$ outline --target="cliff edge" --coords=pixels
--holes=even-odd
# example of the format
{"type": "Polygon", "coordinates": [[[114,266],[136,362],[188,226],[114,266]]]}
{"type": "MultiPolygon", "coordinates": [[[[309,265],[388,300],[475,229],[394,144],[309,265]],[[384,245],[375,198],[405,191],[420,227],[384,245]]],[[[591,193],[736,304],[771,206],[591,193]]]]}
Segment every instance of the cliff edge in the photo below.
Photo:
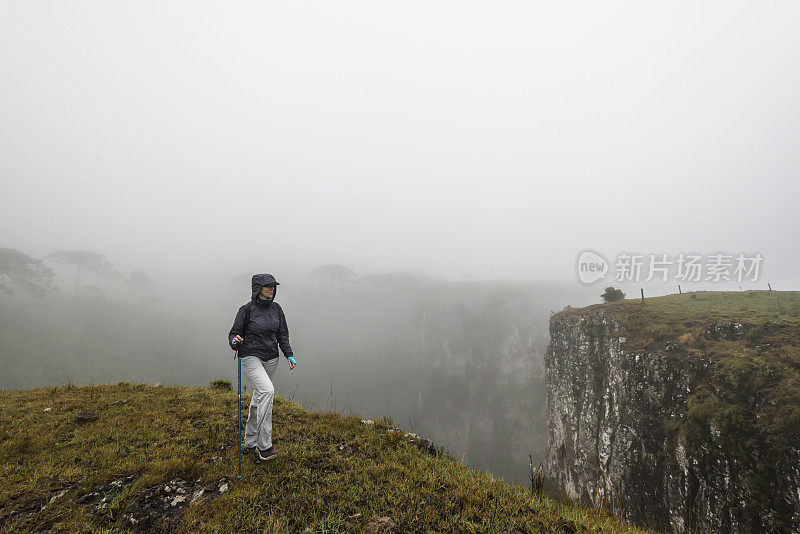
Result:
{"type": "Polygon", "coordinates": [[[628,518],[661,530],[679,532],[800,532],[800,292],[750,291],[746,292],[700,292],[596,305],[579,309],[567,309],[552,316],[550,326],[551,341],[545,357],[547,443],[546,472],[570,497],[608,504],[628,518]]]}
{"type": "MultiPolygon", "coordinates": [[[[201,533],[240,532],[294,533],[299,532],[503,532],[580,533],[642,532],[600,511],[562,503],[486,473],[469,469],[429,441],[401,430],[387,418],[371,420],[335,412],[316,412],[276,395],[273,410],[273,441],[279,457],[268,462],[256,463],[251,452],[242,456],[242,478],[237,478],[238,456],[237,395],[221,379],[215,388],[166,387],[123,383],[115,385],[49,387],[0,393],[0,468],[0,532],[182,532],[201,533]]],[[[248,395],[239,416],[247,416],[248,395]]]]}

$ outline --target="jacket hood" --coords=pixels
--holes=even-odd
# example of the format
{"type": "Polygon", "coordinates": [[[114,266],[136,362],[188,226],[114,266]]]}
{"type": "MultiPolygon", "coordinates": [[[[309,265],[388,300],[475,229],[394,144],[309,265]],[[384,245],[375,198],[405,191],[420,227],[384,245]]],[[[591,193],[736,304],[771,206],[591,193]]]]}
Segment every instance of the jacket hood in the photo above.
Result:
{"type": "Polygon", "coordinates": [[[273,275],[266,273],[262,274],[254,274],[252,278],[251,285],[252,288],[251,299],[258,304],[263,304],[269,306],[277,294],[277,285],[279,285],[273,275]],[[262,286],[269,286],[274,284],[275,288],[272,299],[263,300],[258,297],[258,294],[262,286]]]}

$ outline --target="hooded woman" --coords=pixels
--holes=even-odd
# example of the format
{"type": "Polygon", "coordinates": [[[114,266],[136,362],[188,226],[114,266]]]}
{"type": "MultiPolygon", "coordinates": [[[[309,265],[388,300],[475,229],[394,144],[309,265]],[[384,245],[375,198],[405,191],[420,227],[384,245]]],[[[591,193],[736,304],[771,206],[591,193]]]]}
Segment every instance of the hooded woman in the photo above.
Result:
{"type": "Polygon", "coordinates": [[[271,274],[255,274],[252,278],[252,293],[251,300],[239,308],[229,335],[229,343],[232,349],[238,349],[238,356],[241,360],[241,366],[253,389],[245,431],[244,444],[246,448],[253,448],[257,460],[269,460],[275,458],[277,454],[272,442],[272,414],[274,394],[273,378],[278,362],[278,346],[289,362],[289,370],[293,369],[296,364],[289,342],[288,328],[283,310],[274,299],[279,284],[271,274]]]}

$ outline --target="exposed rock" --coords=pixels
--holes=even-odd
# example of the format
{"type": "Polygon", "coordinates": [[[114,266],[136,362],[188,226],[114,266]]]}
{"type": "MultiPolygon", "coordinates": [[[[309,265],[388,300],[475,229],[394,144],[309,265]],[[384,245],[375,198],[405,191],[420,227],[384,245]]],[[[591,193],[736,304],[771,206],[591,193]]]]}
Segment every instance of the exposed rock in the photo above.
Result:
{"type": "MultiPolygon", "coordinates": [[[[216,484],[206,485],[201,484],[201,479],[191,482],[181,477],[176,477],[164,484],[157,484],[146,488],[131,497],[122,515],[122,521],[130,530],[168,530],[171,523],[178,519],[189,505],[205,497],[214,497],[229,491],[228,481],[224,478],[219,480],[216,484]]],[[[137,476],[131,475],[98,487],[76,499],[76,503],[91,507],[94,513],[100,513],[123,490],[135,482],[137,476]]],[[[63,496],[64,491],[50,500],[63,496]]]]}
{"type": "Polygon", "coordinates": [[[355,452],[353,448],[350,446],[344,443],[343,443],[338,446],[337,450],[341,452],[346,456],[352,456],[355,452]]]}
{"type": "Polygon", "coordinates": [[[164,529],[181,517],[186,508],[191,504],[204,497],[211,497],[223,494],[228,491],[228,481],[223,478],[214,485],[202,486],[199,479],[193,483],[181,477],[177,477],[164,484],[151,486],[136,495],[122,517],[127,526],[133,530],[164,529]]]}
{"type": "Polygon", "coordinates": [[[130,475],[130,476],[117,479],[109,483],[102,485],[87,493],[78,497],[75,502],[82,505],[91,505],[106,502],[125,488],[133,484],[137,475],[130,475]]]}
{"type": "MultiPolygon", "coordinates": [[[[409,432],[403,434],[407,438],[419,448],[423,452],[430,455],[435,456],[437,455],[437,450],[432,441],[409,432]]],[[[365,419],[361,420],[361,424],[369,425],[373,425],[375,424],[373,420],[365,419]]],[[[390,433],[401,433],[402,430],[395,428],[387,428],[386,431],[390,433]]]]}
{"type": "Polygon", "coordinates": [[[91,422],[97,420],[99,416],[95,412],[81,411],[75,415],[75,421],[79,423],[91,422]]]}
{"type": "Polygon", "coordinates": [[[364,526],[363,533],[369,533],[388,532],[395,527],[395,522],[390,518],[385,516],[383,517],[374,517],[364,526]]]}
{"type": "Polygon", "coordinates": [[[726,321],[721,322],[715,322],[710,324],[705,331],[704,336],[707,339],[717,341],[727,340],[728,341],[733,341],[741,339],[745,333],[745,324],[736,322],[726,321]]]}
{"type": "Polygon", "coordinates": [[[437,452],[436,448],[432,441],[429,440],[412,433],[406,433],[405,436],[413,443],[423,452],[432,456],[436,456],[437,452]]]}
{"type": "Polygon", "coordinates": [[[66,489],[65,489],[53,495],[47,504],[51,504],[62,497],[66,494],[68,490],[66,489]]]}
{"type": "MultiPolygon", "coordinates": [[[[673,430],[688,412],[688,399],[698,384],[707,383],[713,357],[700,354],[687,355],[677,346],[671,351],[656,349],[633,353],[623,351],[623,326],[600,308],[581,313],[557,314],[550,318],[551,341],[545,357],[546,383],[546,416],[548,436],[545,472],[572,498],[615,504],[625,517],[668,531],[745,533],[789,531],[800,532],[800,451],[791,445],[780,458],[763,457],[759,461],[774,465],[781,476],[768,480],[761,479],[719,438],[724,430],[711,426],[708,437],[693,434],[691,447],[685,436],[673,430]]],[[[736,340],[743,337],[747,326],[741,323],[721,322],[710,325],[705,333],[710,339],[736,340]]]]}

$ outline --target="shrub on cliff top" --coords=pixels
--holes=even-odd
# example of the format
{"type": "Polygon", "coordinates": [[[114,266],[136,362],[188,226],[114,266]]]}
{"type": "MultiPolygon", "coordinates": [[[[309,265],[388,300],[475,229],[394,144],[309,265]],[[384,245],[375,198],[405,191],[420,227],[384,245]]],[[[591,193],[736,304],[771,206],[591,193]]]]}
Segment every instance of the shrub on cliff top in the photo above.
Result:
{"type": "Polygon", "coordinates": [[[604,292],[601,296],[605,302],[613,302],[623,300],[626,294],[620,289],[610,286],[606,287],[604,292]]]}

